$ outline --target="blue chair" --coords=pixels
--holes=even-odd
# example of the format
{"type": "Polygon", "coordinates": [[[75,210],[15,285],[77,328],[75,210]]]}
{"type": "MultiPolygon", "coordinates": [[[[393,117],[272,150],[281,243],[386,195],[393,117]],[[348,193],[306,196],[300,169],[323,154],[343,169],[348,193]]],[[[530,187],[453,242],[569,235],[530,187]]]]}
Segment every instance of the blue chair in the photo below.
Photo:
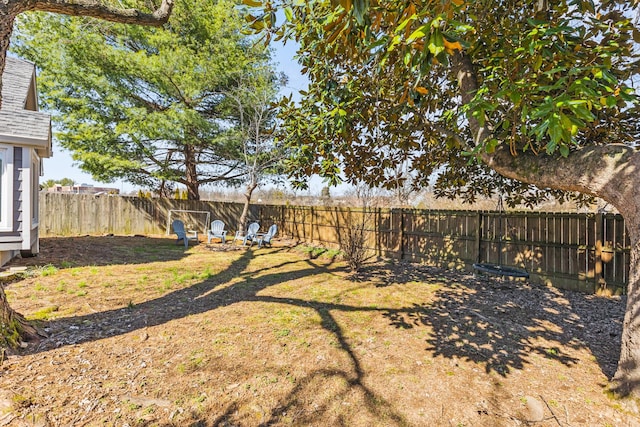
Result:
{"type": "Polygon", "coordinates": [[[269,229],[267,233],[258,233],[257,237],[258,245],[259,248],[263,246],[263,245],[267,245],[271,246],[271,240],[275,235],[277,232],[277,225],[273,224],[269,229]]]}
{"type": "Polygon", "coordinates": [[[215,220],[211,223],[210,228],[207,232],[207,243],[210,243],[212,238],[219,238],[223,244],[226,242],[226,236],[227,232],[225,229],[225,225],[223,221],[219,220],[215,220]]]}
{"type": "Polygon", "coordinates": [[[177,242],[183,240],[185,248],[189,247],[188,246],[188,241],[191,240],[198,242],[198,235],[197,231],[193,231],[189,230],[188,232],[185,229],[184,223],[180,220],[174,220],[172,223],[172,227],[173,231],[177,236],[177,242]],[[186,233],[191,233],[190,236],[186,233]]]}
{"type": "Polygon", "coordinates": [[[237,231],[234,237],[234,244],[236,240],[243,240],[243,247],[249,241],[253,242],[253,241],[258,233],[259,227],[259,223],[254,222],[249,225],[246,234],[242,234],[242,231],[240,230],[237,231]]]}

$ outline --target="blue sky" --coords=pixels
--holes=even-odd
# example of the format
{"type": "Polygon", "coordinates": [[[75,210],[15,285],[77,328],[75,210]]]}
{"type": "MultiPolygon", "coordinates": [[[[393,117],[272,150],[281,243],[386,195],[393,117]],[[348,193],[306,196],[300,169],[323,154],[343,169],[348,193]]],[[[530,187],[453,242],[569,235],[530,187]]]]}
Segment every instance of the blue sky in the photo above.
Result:
{"type": "MultiPolygon", "coordinates": [[[[40,181],[42,182],[50,179],[57,180],[64,178],[69,178],[73,180],[78,184],[91,184],[97,186],[101,186],[117,188],[122,192],[128,192],[133,191],[137,188],[128,183],[120,181],[113,183],[101,183],[92,179],[91,175],[84,172],[74,165],[70,152],[57,145],[54,140],[54,152],[52,157],[44,160],[44,174],[40,181]]],[[[283,72],[288,76],[289,80],[287,86],[282,89],[281,93],[284,95],[296,94],[307,87],[307,81],[306,77],[302,75],[300,65],[296,62],[294,58],[296,47],[295,43],[289,42],[285,45],[279,42],[272,42],[275,52],[274,59],[278,70],[283,72]]]]}

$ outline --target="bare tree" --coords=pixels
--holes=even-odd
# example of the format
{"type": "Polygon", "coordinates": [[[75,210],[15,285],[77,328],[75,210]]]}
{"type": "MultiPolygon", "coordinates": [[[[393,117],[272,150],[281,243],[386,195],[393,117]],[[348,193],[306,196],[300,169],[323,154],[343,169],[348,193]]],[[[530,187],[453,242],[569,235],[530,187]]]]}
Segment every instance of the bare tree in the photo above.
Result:
{"type": "Polygon", "coordinates": [[[285,83],[286,79],[283,75],[278,75],[268,70],[264,70],[261,77],[264,83],[260,89],[238,85],[239,89],[226,94],[233,101],[237,113],[236,118],[239,131],[238,136],[242,142],[241,162],[245,171],[244,180],[244,203],[243,210],[238,223],[238,230],[244,230],[247,226],[249,207],[254,190],[269,176],[277,176],[284,156],[283,148],[274,137],[277,124],[276,118],[277,108],[273,103],[279,86],[285,83]]]}
{"type": "Polygon", "coordinates": [[[367,248],[367,240],[374,218],[374,209],[378,206],[379,200],[379,189],[370,187],[369,185],[363,182],[357,182],[351,192],[345,194],[345,196],[354,198],[353,205],[359,206],[359,210],[348,209],[344,217],[344,230],[338,229],[338,237],[341,251],[344,258],[352,271],[356,272],[360,270],[371,254],[367,248]]]}

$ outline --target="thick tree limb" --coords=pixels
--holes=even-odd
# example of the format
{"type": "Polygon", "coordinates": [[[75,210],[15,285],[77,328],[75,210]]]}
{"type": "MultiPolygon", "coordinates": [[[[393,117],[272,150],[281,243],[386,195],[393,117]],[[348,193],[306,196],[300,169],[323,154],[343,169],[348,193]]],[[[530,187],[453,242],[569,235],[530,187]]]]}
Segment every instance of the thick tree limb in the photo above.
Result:
{"type": "Polygon", "coordinates": [[[154,11],[150,13],[145,13],[133,8],[125,9],[103,4],[92,0],[5,0],[0,3],[0,107],[2,99],[2,75],[4,71],[6,54],[8,50],[14,22],[17,15],[26,11],[42,11],[77,16],[87,16],[114,22],[152,26],[161,26],[167,22],[173,8],[173,0],[163,0],[160,6],[154,11]]]}
{"type": "Polygon", "coordinates": [[[544,154],[536,155],[531,152],[520,153],[515,158],[506,146],[499,146],[494,153],[481,155],[483,162],[497,172],[506,177],[531,184],[541,188],[550,188],[568,191],[574,191],[602,198],[614,205],[629,220],[636,217],[640,220],[640,213],[632,206],[636,200],[636,183],[640,177],[640,152],[624,144],[610,144],[601,146],[588,146],[572,152],[565,158],[554,157],[544,154]]]}
{"type": "Polygon", "coordinates": [[[36,10],[76,16],[85,16],[98,18],[103,20],[127,24],[132,24],[152,26],[160,26],[167,22],[173,7],[173,0],[163,0],[161,6],[151,13],[146,13],[134,8],[124,9],[103,4],[90,0],[75,0],[71,1],[59,0],[38,0],[27,3],[30,7],[26,10],[36,10]]]}
{"type": "MultiPolygon", "coordinates": [[[[602,198],[617,208],[629,224],[640,224],[640,198],[634,185],[640,178],[640,152],[629,146],[622,144],[609,144],[600,146],[592,145],[573,151],[565,158],[543,154],[536,155],[532,152],[519,152],[517,156],[512,155],[507,146],[499,145],[493,153],[483,152],[480,156],[483,162],[492,169],[505,177],[534,185],[538,187],[577,192],[602,198]]],[[[453,70],[457,78],[462,101],[465,105],[472,100],[478,88],[478,80],[471,59],[462,52],[453,56],[452,60],[453,70]]],[[[477,146],[492,135],[491,127],[482,125],[475,117],[466,117],[474,140],[473,147],[477,146]]],[[[636,238],[640,238],[640,230],[629,230],[636,238]]]]}
{"type": "MultiPolygon", "coordinates": [[[[470,103],[478,89],[478,79],[470,57],[462,51],[451,56],[451,62],[458,84],[458,89],[460,93],[462,104],[465,105],[470,103]]],[[[486,139],[490,137],[491,133],[487,127],[481,125],[476,118],[469,116],[468,119],[470,129],[473,136],[474,144],[476,146],[486,139]]]]}

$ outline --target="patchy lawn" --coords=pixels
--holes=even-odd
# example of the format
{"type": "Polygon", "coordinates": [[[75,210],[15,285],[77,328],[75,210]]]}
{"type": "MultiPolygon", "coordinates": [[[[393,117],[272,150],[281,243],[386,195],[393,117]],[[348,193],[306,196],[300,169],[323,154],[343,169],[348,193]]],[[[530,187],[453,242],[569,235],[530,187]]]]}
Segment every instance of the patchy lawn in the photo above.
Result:
{"type": "Polygon", "coordinates": [[[20,354],[7,356],[0,367],[0,425],[82,426],[257,426],[262,425],[429,426],[609,426],[640,425],[633,402],[611,400],[605,392],[607,377],[613,375],[618,354],[624,300],[583,295],[517,282],[504,281],[413,265],[386,263],[371,265],[360,275],[352,275],[336,257],[278,243],[269,249],[250,249],[202,243],[185,251],[170,238],[112,237],[42,238],[40,257],[16,260],[10,266],[30,265],[27,277],[5,286],[11,304],[28,318],[37,319],[49,338],[27,345],[20,354]]]}

